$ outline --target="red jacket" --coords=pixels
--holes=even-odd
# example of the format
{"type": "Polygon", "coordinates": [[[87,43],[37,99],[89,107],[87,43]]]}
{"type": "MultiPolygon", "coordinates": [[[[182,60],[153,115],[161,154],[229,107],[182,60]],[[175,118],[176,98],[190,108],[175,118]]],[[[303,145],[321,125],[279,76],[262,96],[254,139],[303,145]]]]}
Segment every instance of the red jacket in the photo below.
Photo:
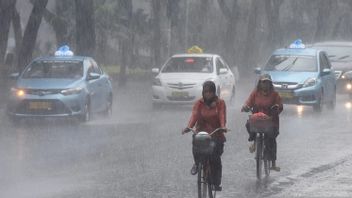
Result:
{"type": "MultiPolygon", "coordinates": [[[[192,110],[192,114],[188,125],[189,128],[194,128],[192,127],[196,126],[196,132],[203,131],[210,133],[214,131],[215,129],[220,128],[225,128],[226,126],[226,106],[224,100],[223,100],[219,98],[214,101],[210,107],[205,104],[203,99],[200,99],[197,101],[195,103],[192,110]]],[[[222,141],[226,141],[226,139],[223,132],[218,132],[213,135],[213,137],[217,138],[222,141]]]]}
{"type": "Polygon", "coordinates": [[[267,96],[262,95],[259,91],[255,90],[253,90],[246,102],[246,105],[253,108],[254,112],[252,113],[262,112],[270,116],[272,116],[274,124],[278,127],[279,127],[279,113],[281,113],[283,109],[283,106],[281,98],[277,92],[273,91],[267,96]],[[279,105],[278,113],[277,111],[276,113],[271,110],[271,107],[276,104],[279,105]]]}

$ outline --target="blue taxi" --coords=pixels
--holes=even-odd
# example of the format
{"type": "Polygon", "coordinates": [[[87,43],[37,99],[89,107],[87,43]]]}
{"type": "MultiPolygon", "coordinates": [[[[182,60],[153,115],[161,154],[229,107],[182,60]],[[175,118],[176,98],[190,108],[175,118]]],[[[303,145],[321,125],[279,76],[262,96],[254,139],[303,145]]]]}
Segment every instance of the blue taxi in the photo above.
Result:
{"type": "Polygon", "coordinates": [[[43,57],[36,58],[24,69],[22,73],[13,74],[17,79],[15,84],[11,89],[7,109],[7,113],[12,121],[20,119],[18,118],[37,117],[76,117],[85,122],[91,119],[91,113],[100,112],[110,115],[112,110],[113,95],[112,90],[112,86],[108,76],[98,65],[93,58],[82,56],[74,56],[68,46],[64,46],[55,52],[55,56],[43,57]]]}
{"type": "Polygon", "coordinates": [[[263,68],[256,68],[256,73],[269,74],[272,78],[275,89],[280,94],[284,104],[291,104],[312,106],[314,111],[320,112],[324,103],[331,109],[335,108],[336,101],[336,81],[334,72],[331,67],[331,65],[326,53],[318,49],[306,48],[300,39],[295,41],[287,48],[278,49],[274,51],[263,68]]]}

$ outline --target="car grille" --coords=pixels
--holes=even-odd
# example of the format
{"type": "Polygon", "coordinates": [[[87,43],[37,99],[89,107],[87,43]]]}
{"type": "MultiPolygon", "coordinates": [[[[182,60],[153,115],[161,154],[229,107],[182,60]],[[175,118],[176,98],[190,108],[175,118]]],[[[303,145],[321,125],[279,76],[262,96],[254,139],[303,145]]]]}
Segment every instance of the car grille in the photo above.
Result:
{"type": "Polygon", "coordinates": [[[197,84],[195,83],[183,83],[179,82],[181,83],[167,83],[167,84],[170,88],[182,90],[183,89],[188,89],[193,87],[197,84]]]}
{"type": "Polygon", "coordinates": [[[26,94],[34,95],[45,96],[43,95],[48,95],[57,94],[61,92],[61,90],[55,89],[27,89],[25,90],[26,94]]]}
{"type": "Polygon", "coordinates": [[[297,83],[291,82],[274,82],[273,84],[276,89],[297,89],[302,87],[303,86],[297,83]]]}
{"type": "Polygon", "coordinates": [[[173,101],[191,101],[195,99],[195,97],[194,96],[188,97],[177,97],[167,96],[168,100],[173,101]]]}
{"type": "Polygon", "coordinates": [[[54,99],[52,100],[30,100],[26,99],[21,102],[16,109],[16,113],[21,114],[42,115],[46,115],[65,114],[69,114],[72,112],[59,100],[54,99]]]}

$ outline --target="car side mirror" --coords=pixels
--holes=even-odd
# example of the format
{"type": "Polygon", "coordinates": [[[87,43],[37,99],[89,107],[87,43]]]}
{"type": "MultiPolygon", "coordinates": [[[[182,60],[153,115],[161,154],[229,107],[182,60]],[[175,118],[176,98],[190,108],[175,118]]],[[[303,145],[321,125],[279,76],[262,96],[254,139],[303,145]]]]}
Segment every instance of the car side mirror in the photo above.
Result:
{"type": "Polygon", "coordinates": [[[8,77],[11,79],[17,79],[18,78],[20,74],[17,72],[15,73],[11,73],[8,77]]]}
{"type": "Polygon", "coordinates": [[[258,75],[261,74],[261,68],[260,67],[256,67],[254,71],[256,75],[257,73],[258,75]]]}
{"type": "Polygon", "coordinates": [[[159,68],[152,68],[152,73],[154,73],[158,74],[160,72],[159,68]]]}
{"type": "Polygon", "coordinates": [[[324,70],[323,68],[322,74],[325,75],[326,75],[331,73],[331,69],[327,68],[325,68],[324,70]]]}
{"type": "Polygon", "coordinates": [[[226,68],[220,68],[219,73],[222,74],[226,74],[228,71],[228,69],[226,68]]]}
{"type": "Polygon", "coordinates": [[[100,78],[100,74],[96,73],[95,73],[91,72],[93,73],[89,73],[87,78],[88,82],[90,80],[99,79],[100,78]]]}

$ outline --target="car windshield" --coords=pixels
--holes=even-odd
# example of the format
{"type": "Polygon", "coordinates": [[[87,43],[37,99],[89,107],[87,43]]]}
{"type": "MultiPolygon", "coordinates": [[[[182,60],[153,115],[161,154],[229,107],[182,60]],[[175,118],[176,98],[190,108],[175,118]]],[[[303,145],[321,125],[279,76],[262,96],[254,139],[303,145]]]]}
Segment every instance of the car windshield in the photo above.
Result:
{"type": "Polygon", "coordinates": [[[169,60],[166,64],[162,71],[162,73],[189,73],[187,72],[194,73],[212,73],[213,71],[213,61],[212,57],[174,57],[169,60]]]}
{"type": "Polygon", "coordinates": [[[75,79],[82,78],[83,76],[83,67],[82,62],[78,61],[35,61],[26,69],[22,77],[23,78],[49,78],[70,79],[75,79]]]}
{"type": "Polygon", "coordinates": [[[346,46],[317,46],[313,48],[316,48],[322,50],[326,52],[331,62],[351,62],[352,60],[352,47],[346,46]]]}
{"type": "Polygon", "coordinates": [[[273,55],[269,60],[264,69],[264,70],[271,71],[280,71],[301,72],[316,72],[317,70],[317,66],[315,57],[311,56],[302,56],[282,55],[273,55]]]}

